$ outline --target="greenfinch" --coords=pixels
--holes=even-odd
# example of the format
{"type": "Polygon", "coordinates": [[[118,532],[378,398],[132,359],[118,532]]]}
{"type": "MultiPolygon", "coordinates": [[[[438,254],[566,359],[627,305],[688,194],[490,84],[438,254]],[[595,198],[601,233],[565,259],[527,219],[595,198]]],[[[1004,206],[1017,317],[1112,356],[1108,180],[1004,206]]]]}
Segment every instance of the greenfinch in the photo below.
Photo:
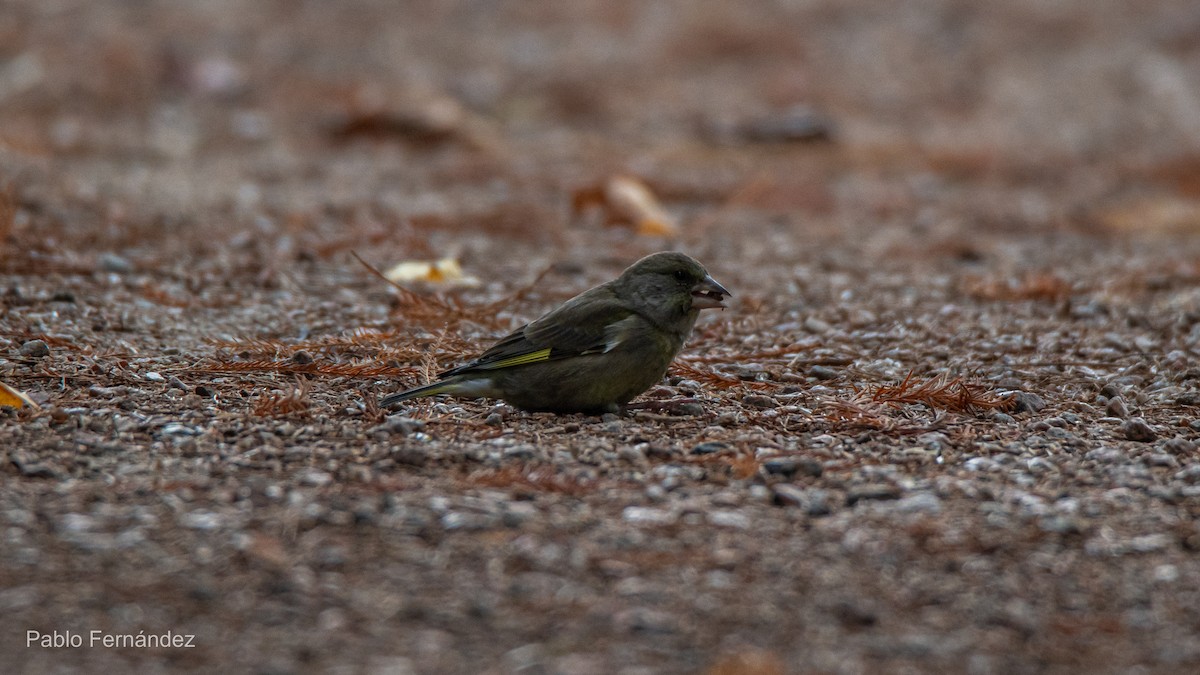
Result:
{"type": "Polygon", "coordinates": [[[442,372],[436,382],[387,396],[380,402],[384,406],[419,397],[444,394],[462,397],[484,397],[501,399],[520,409],[536,411],[600,413],[619,412],[626,403],[659,381],[690,335],[701,309],[724,308],[724,299],[731,294],[694,259],[678,252],[659,252],[640,259],[615,279],[579,294],[547,314],[504,337],[477,358],[464,365],[442,372]]]}

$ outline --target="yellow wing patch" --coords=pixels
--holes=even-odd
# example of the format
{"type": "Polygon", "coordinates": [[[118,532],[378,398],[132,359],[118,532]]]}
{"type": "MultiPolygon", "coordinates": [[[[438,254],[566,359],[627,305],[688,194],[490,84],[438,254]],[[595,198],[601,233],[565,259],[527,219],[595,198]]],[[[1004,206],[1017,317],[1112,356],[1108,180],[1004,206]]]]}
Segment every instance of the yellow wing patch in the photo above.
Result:
{"type": "Polygon", "coordinates": [[[552,349],[550,347],[537,351],[512,357],[491,363],[478,366],[479,369],[484,370],[498,369],[522,365],[549,360],[552,349]]]}

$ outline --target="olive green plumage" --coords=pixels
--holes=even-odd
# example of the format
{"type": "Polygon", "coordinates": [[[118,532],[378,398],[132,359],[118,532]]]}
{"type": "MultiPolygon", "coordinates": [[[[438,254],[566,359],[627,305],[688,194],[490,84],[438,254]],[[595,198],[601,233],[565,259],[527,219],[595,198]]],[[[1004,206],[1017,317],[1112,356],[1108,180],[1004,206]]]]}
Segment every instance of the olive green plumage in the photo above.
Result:
{"type": "Polygon", "coordinates": [[[660,380],[690,334],[701,309],[722,307],[727,291],[710,276],[701,264],[682,253],[666,252],[646,256],[625,270],[618,278],[581,293],[549,313],[506,336],[473,361],[441,373],[437,382],[384,397],[383,406],[414,398],[439,394],[503,399],[514,406],[531,411],[579,412],[613,412],[660,380]]]}

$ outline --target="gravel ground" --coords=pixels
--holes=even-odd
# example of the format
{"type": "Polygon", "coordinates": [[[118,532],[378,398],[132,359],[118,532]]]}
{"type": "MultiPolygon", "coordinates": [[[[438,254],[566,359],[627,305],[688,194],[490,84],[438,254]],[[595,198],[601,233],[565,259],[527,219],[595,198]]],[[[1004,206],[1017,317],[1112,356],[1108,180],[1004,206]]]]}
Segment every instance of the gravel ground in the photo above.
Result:
{"type": "Polygon", "coordinates": [[[668,673],[1196,673],[1200,664],[1200,7],[1193,2],[817,2],[277,3],[65,0],[5,4],[0,30],[0,381],[27,393],[41,410],[0,408],[0,650],[7,672],[668,673]],[[670,375],[619,416],[528,414],[491,401],[424,400],[387,412],[373,402],[478,352],[496,337],[657,249],[692,253],[735,295],[727,312],[707,312],[670,375]],[[637,175],[681,226],[677,237],[645,236],[590,202],[615,175],[637,175]],[[456,257],[479,285],[390,287],[355,258],[382,269],[400,260],[456,257]],[[29,644],[29,632],[83,640],[81,647],[29,644]],[[145,644],[169,632],[195,646],[145,644]]]}

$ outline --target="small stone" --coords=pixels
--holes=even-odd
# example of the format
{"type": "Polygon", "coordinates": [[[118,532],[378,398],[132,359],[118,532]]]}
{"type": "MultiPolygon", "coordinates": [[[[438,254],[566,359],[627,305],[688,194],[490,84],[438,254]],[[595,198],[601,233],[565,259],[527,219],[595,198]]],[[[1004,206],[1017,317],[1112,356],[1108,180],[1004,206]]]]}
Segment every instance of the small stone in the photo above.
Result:
{"type": "Polygon", "coordinates": [[[1121,462],[1125,459],[1125,454],[1115,448],[1104,446],[1088,451],[1084,456],[1085,459],[1094,461],[1104,464],[1113,464],[1121,462]]]}
{"type": "Polygon", "coordinates": [[[519,445],[506,448],[503,452],[503,456],[508,459],[531,459],[536,456],[536,448],[531,445],[519,445]]]}
{"type": "Polygon", "coordinates": [[[818,380],[825,381],[836,379],[839,375],[838,371],[823,365],[815,365],[810,367],[807,374],[812,377],[818,380]]]}
{"type": "Polygon", "coordinates": [[[39,339],[35,339],[24,342],[19,349],[19,355],[32,358],[42,358],[50,355],[50,351],[48,346],[45,341],[39,339]]]}
{"type": "Polygon", "coordinates": [[[694,455],[700,455],[713,454],[731,449],[728,444],[718,441],[707,441],[698,444],[691,449],[690,453],[694,455]]]}
{"type": "Polygon", "coordinates": [[[648,500],[655,502],[663,502],[667,497],[667,491],[660,485],[656,484],[652,484],[647,486],[644,493],[648,500]]]}
{"type": "Polygon", "coordinates": [[[495,412],[493,412],[488,414],[484,421],[485,424],[491,426],[502,426],[504,423],[504,418],[502,414],[495,412]]]}
{"type": "Polygon", "coordinates": [[[633,446],[622,446],[617,450],[618,457],[624,461],[634,464],[639,464],[644,463],[647,459],[645,448],[646,444],[640,444],[633,446]]]}
{"type": "Polygon", "coordinates": [[[803,506],[805,503],[805,490],[794,485],[788,484],[777,484],[770,487],[774,501],[777,505],[796,506],[803,506]]]}
{"type": "Polygon", "coordinates": [[[179,518],[179,524],[188,529],[205,530],[211,531],[220,528],[223,523],[223,519],[221,515],[214,512],[202,510],[183,513],[179,518]]]}
{"type": "Polygon", "coordinates": [[[727,527],[735,529],[749,529],[751,522],[749,517],[745,514],[739,511],[733,510],[715,510],[707,513],[707,519],[710,524],[722,527],[727,527]]]}
{"type": "Polygon", "coordinates": [[[1119,396],[1115,396],[1109,400],[1105,408],[1106,412],[1109,416],[1125,419],[1129,414],[1128,408],[1123,398],[1119,396]]]}
{"type": "Polygon", "coordinates": [[[76,302],[76,297],[71,291],[65,290],[60,290],[55,292],[51,299],[52,302],[59,302],[70,303],[72,304],[76,302]]]}
{"type": "Polygon", "coordinates": [[[823,476],[824,466],[821,461],[813,457],[802,457],[797,459],[798,465],[798,472],[802,475],[817,478],[823,476]]]}
{"type": "Polygon", "coordinates": [[[545,658],[546,649],[539,643],[530,643],[511,650],[502,657],[511,672],[534,672],[534,670],[542,670],[541,666],[545,658]]]}
{"type": "Polygon", "coordinates": [[[160,373],[151,371],[144,374],[143,377],[145,380],[153,382],[165,382],[165,379],[160,373]]]}
{"type": "Polygon", "coordinates": [[[1174,478],[1191,484],[1200,483],[1200,464],[1191,464],[1174,474],[1174,478]]]}
{"type": "Polygon", "coordinates": [[[1014,410],[1017,412],[1032,412],[1036,413],[1044,408],[1046,404],[1043,398],[1033,392],[1018,391],[1013,396],[1015,406],[1014,410]]]}
{"type": "Polygon", "coordinates": [[[905,497],[896,501],[895,508],[899,511],[907,513],[938,513],[941,509],[941,499],[931,492],[920,492],[905,497]]]}
{"type": "Polygon", "coordinates": [[[666,525],[674,523],[678,520],[678,514],[671,510],[648,507],[629,506],[625,508],[622,513],[622,517],[626,522],[637,525],[666,525]]]}
{"type": "Polygon", "coordinates": [[[183,391],[187,391],[188,389],[187,385],[179,378],[176,375],[172,375],[167,378],[168,386],[173,389],[178,389],[183,391]]]}
{"type": "Polygon", "coordinates": [[[114,253],[105,253],[100,255],[98,262],[98,266],[100,270],[119,274],[124,274],[132,271],[132,266],[130,262],[124,258],[114,253]]]}
{"type": "Polygon", "coordinates": [[[426,465],[430,460],[429,454],[422,448],[410,446],[402,446],[392,450],[390,457],[396,464],[417,467],[426,465]]]}
{"type": "Polygon", "coordinates": [[[1122,430],[1126,439],[1138,442],[1151,442],[1157,439],[1157,435],[1153,430],[1141,417],[1134,417],[1126,421],[1122,426],[1122,430]]]}
{"type": "Polygon", "coordinates": [[[762,409],[776,408],[780,404],[771,397],[759,394],[751,394],[743,397],[742,401],[747,405],[762,409]]]}
{"type": "Polygon", "coordinates": [[[293,354],[291,358],[292,362],[301,365],[306,365],[314,362],[313,356],[305,350],[299,350],[293,354]]]}
{"type": "Polygon", "coordinates": [[[804,328],[809,332],[817,334],[822,334],[831,330],[831,326],[826,322],[814,317],[808,317],[804,322],[804,328]]]}
{"type": "Polygon", "coordinates": [[[901,490],[897,486],[884,484],[868,485],[854,487],[849,489],[846,496],[846,502],[847,506],[852,506],[861,501],[888,500],[898,499],[901,494],[901,490]]]}
{"type": "Polygon", "coordinates": [[[330,484],[333,480],[333,476],[329,473],[313,469],[305,472],[300,475],[300,483],[307,486],[320,487],[330,484]]]}
{"type": "Polygon", "coordinates": [[[1144,457],[1144,461],[1148,467],[1166,467],[1173,468],[1178,467],[1178,462],[1173,455],[1164,453],[1154,453],[1144,457]]]}
{"type": "Polygon", "coordinates": [[[375,431],[383,431],[392,434],[407,436],[424,429],[425,423],[420,420],[400,415],[391,415],[383,423],[374,428],[375,431]]]}
{"type": "Polygon", "coordinates": [[[1164,442],[1162,448],[1165,452],[1180,456],[1193,455],[1197,449],[1197,444],[1191,440],[1179,437],[1175,437],[1164,442]]]}
{"type": "Polygon", "coordinates": [[[776,505],[798,507],[804,510],[807,515],[814,517],[828,515],[832,510],[829,503],[828,494],[822,489],[804,489],[795,485],[782,483],[774,485],[770,488],[773,500],[776,505]]]}
{"type": "Polygon", "coordinates": [[[42,463],[33,462],[27,461],[24,455],[13,455],[10,460],[22,476],[29,478],[59,478],[59,472],[53,468],[42,463]]]}
{"type": "Polygon", "coordinates": [[[797,473],[799,468],[799,463],[797,459],[793,457],[777,457],[766,460],[762,464],[763,469],[769,474],[782,476],[786,479],[789,479],[797,473]]]}

